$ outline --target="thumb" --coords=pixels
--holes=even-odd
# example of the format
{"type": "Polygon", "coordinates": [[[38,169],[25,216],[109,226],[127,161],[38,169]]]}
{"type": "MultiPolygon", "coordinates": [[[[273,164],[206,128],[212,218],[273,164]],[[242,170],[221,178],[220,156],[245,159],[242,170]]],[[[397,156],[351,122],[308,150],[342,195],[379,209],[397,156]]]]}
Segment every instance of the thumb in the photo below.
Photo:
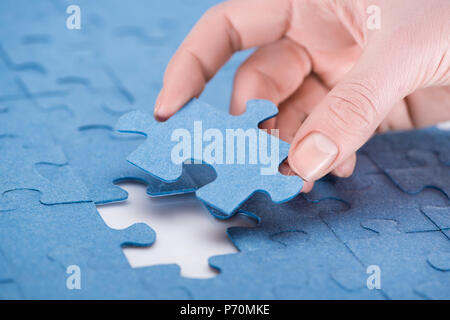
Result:
{"type": "Polygon", "coordinates": [[[401,72],[412,65],[393,57],[396,55],[380,57],[380,50],[365,51],[353,68],[329,93],[319,104],[303,123],[297,132],[290,149],[288,160],[292,170],[306,181],[315,181],[331,171],[349,157],[368,140],[396,102],[403,98],[413,90],[414,82],[410,78],[411,72],[401,72]]]}

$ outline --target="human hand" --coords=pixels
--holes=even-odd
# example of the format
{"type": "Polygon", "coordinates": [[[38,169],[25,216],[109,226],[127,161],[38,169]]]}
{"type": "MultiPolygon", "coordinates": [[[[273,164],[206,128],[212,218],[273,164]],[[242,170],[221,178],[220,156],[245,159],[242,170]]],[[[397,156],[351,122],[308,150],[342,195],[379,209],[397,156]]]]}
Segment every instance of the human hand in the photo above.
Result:
{"type": "Polygon", "coordinates": [[[307,192],[312,188],[313,182],[330,172],[341,177],[351,176],[356,162],[356,152],[376,130],[405,129],[430,125],[450,118],[450,2],[446,0],[405,0],[401,1],[379,0],[368,1],[364,0],[229,0],[209,9],[191,31],[170,61],[165,74],[162,89],[155,104],[155,118],[165,121],[193,97],[200,95],[205,85],[234,52],[253,47],[258,49],[237,69],[229,112],[236,115],[244,112],[246,101],[250,99],[269,99],[279,106],[279,113],[276,118],[268,120],[263,126],[268,129],[279,128],[281,138],[291,144],[288,162],[284,169],[285,173],[296,173],[306,181],[303,191],[307,192]],[[371,4],[380,8],[380,29],[369,30],[368,20],[372,17],[366,11],[371,4]]]}

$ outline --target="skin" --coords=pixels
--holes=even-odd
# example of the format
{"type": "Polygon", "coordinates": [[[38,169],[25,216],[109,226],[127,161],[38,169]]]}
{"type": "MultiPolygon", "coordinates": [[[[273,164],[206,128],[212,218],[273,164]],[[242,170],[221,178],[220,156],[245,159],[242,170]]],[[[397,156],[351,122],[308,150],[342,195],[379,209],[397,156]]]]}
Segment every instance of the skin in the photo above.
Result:
{"type": "Polygon", "coordinates": [[[446,0],[263,0],[230,0],[213,7],[202,16],[175,53],[166,69],[162,89],[155,103],[155,118],[164,122],[193,97],[199,96],[206,84],[235,51],[256,47],[255,51],[240,67],[235,76],[229,113],[237,115],[245,112],[245,102],[250,99],[269,99],[279,107],[278,116],[265,122],[262,127],[269,129],[278,128],[282,139],[292,144],[287,162],[279,168],[284,174],[298,174],[306,181],[303,192],[311,191],[314,181],[329,173],[342,177],[351,176],[356,162],[356,152],[374,133],[423,127],[450,120],[450,2],[446,0]],[[371,4],[380,7],[381,28],[369,29],[367,24],[370,14],[365,11],[371,4]],[[320,135],[319,139],[307,139],[312,135],[320,135]]]}

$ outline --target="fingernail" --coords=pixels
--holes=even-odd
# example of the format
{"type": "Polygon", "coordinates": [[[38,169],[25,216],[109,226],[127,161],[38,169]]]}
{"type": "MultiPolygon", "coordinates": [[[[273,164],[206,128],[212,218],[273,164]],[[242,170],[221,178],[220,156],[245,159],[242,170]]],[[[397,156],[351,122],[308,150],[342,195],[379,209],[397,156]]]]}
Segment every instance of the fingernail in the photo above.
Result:
{"type": "Polygon", "coordinates": [[[158,95],[156,99],[156,102],[154,108],[154,114],[156,118],[159,114],[159,111],[161,107],[161,98],[163,90],[161,88],[161,90],[158,95]]]}
{"type": "Polygon", "coordinates": [[[157,103],[154,108],[154,116],[157,117],[158,115],[158,111],[160,107],[160,105],[161,104],[157,103]]]}
{"type": "Polygon", "coordinates": [[[164,107],[161,107],[159,104],[158,109],[155,105],[154,118],[159,122],[163,122],[167,120],[168,118],[164,113],[164,107]]]}
{"type": "Polygon", "coordinates": [[[336,158],[338,153],[338,147],[333,141],[321,133],[317,132],[313,132],[303,139],[297,146],[289,162],[296,173],[306,181],[313,181],[318,179],[323,176],[328,168],[336,158]]]}

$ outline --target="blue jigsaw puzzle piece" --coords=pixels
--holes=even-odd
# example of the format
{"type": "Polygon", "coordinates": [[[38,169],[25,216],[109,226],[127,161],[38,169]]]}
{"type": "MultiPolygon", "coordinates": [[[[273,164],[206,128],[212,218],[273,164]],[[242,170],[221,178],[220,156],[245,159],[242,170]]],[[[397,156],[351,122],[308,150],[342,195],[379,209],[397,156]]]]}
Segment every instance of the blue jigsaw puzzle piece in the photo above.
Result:
{"type": "MultiPolygon", "coordinates": [[[[229,215],[241,204],[256,191],[268,192],[274,202],[282,202],[290,199],[299,193],[303,184],[300,178],[295,176],[284,176],[278,172],[278,165],[288,156],[289,144],[281,141],[259,129],[259,143],[265,143],[250,153],[261,154],[261,150],[280,141],[275,159],[277,160],[276,169],[260,163],[242,165],[237,161],[238,152],[242,152],[232,140],[233,145],[227,152],[231,160],[226,163],[225,152],[221,155],[215,154],[213,164],[202,158],[202,150],[195,151],[195,145],[193,154],[180,154],[180,164],[174,163],[172,156],[174,145],[172,134],[177,128],[197,140],[202,137],[197,130],[207,130],[223,138],[227,136],[227,130],[246,130],[250,128],[257,128],[258,123],[275,115],[277,111],[276,107],[270,102],[261,100],[253,100],[248,103],[246,114],[236,117],[218,112],[212,107],[197,100],[192,100],[173,117],[164,123],[157,122],[152,115],[138,111],[127,114],[120,118],[116,128],[120,131],[147,135],[147,141],[127,157],[128,161],[161,179],[165,181],[174,181],[180,177],[182,170],[181,163],[192,160],[208,163],[215,168],[217,175],[216,180],[199,189],[196,193],[199,198],[209,205],[229,215]],[[270,171],[272,168],[272,172],[264,174],[264,170],[270,171]],[[222,192],[225,188],[228,192],[222,192]]],[[[243,164],[249,156],[244,147],[244,155],[243,164]]],[[[223,149],[223,142],[215,141],[223,149]]],[[[192,146],[189,140],[189,148],[192,146]]]]}

